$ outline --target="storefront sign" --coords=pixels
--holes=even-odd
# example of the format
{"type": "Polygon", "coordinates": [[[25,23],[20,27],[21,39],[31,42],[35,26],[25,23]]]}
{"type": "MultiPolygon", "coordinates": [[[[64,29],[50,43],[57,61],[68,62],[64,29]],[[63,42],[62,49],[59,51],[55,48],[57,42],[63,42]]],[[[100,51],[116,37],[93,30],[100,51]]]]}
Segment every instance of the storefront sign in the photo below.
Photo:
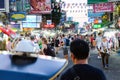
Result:
{"type": "Polygon", "coordinates": [[[93,4],[93,8],[95,13],[98,12],[113,12],[113,3],[109,2],[110,3],[103,3],[97,4],[93,4]]]}
{"type": "Polygon", "coordinates": [[[44,25],[44,28],[54,28],[56,26],[53,24],[49,24],[51,25],[44,25]]]}
{"type": "Polygon", "coordinates": [[[96,29],[98,28],[101,28],[102,27],[101,24],[96,24],[92,27],[96,29]]]}
{"type": "Polygon", "coordinates": [[[120,0],[108,0],[108,2],[111,2],[120,1],[120,0]]]}
{"type": "Polygon", "coordinates": [[[31,11],[29,12],[32,14],[50,14],[51,12],[51,0],[40,0],[42,1],[38,0],[30,0],[31,11]]]}
{"type": "Polygon", "coordinates": [[[108,2],[108,0],[88,0],[88,4],[94,4],[104,2],[108,2]]]}
{"type": "Polygon", "coordinates": [[[88,12],[88,17],[100,17],[105,13],[102,12],[98,13],[88,12]]]}
{"type": "Polygon", "coordinates": [[[9,26],[13,29],[15,29],[19,30],[20,28],[20,24],[9,24],[12,26],[9,26]]]}
{"type": "Polygon", "coordinates": [[[15,12],[11,13],[11,20],[24,20],[26,16],[25,12],[15,12]]]}
{"type": "Polygon", "coordinates": [[[52,20],[47,20],[47,25],[51,25],[52,24],[52,20]]]}

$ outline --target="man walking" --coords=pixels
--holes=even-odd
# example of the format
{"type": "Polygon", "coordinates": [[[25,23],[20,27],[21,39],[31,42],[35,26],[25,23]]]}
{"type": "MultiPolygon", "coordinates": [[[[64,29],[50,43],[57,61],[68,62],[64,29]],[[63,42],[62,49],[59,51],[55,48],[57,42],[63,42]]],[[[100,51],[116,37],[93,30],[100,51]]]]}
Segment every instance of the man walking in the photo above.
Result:
{"type": "Polygon", "coordinates": [[[106,78],[104,74],[101,70],[96,68],[89,65],[88,64],[89,51],[89,47],[87,43],[87,42],[84,41],[79,39],[74,40],[72,43],[71,41],[70,48],[71,54],[71,58],[74,64],[75,65],[62,74],[60,80],[106,80],[106,78]]]}
{"type": "Polygon", "coordinates": [[[101,52],[100,50],[102,59],[103,68],[108,69],[109,64],[108,64],[110,52],[110,47],[108,42],[106,38],[107,37],[103,37],[101,45],[101,52]]]}

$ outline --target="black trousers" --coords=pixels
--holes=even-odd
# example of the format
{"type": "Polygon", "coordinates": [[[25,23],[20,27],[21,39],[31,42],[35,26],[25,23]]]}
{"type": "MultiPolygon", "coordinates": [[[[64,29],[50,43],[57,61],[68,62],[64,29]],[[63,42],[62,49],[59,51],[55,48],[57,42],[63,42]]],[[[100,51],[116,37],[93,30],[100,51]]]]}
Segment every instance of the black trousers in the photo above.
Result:
{"type": "Polygon", "coordinates": [[[106,64],[107,66],[109,62],[109,54],[101,52],[102,64],[104,68],[106,64]]]}
{"type": "Polygon", "coordinates": [[[119,48],[120,46],[120,40],[118,40],[119,44],[119,48]]]}

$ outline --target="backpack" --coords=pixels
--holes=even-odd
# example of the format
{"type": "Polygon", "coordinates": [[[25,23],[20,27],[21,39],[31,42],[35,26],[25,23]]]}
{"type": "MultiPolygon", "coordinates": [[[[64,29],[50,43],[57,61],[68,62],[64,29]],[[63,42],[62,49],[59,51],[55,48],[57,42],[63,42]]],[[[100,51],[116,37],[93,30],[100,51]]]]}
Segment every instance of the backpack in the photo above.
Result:
{"type": "Polygon", "coordinates": [[[68,39],[66,39],[66,46],[69,46],[70,40],[68,39]]]}
{"type": "Polygon", "coordinates": [[[55,52],[54,47],[50,46],[52,45],[47,44],[47,49],[44,49],[44,51],[45,55],[46,55],[50,56],[55,57],[55,52]]]}
{"type": "Polygon", "coordinates": [[[58,47],[59,45],[59,40],[57,39],[55,39],[55,47],[58,47]]]}

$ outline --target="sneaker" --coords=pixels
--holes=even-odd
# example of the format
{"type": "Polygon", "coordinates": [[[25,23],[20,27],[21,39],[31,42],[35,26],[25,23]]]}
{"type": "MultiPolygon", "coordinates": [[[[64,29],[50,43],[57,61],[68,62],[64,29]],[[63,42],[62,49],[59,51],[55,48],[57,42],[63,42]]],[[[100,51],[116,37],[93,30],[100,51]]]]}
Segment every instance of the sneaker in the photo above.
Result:
{"type": "Polygon", "coordinates": [[[104,65],[106,66],[103,68],[108,69],[108,65],[104,65]]]}
{"type": "Polygon", "coordinates": [[[106,67],[109,67],[108,63],[107,65],[106,63],[106,67]]]}
{"type": "Polygon", "coordinates": [[[96,57],[99,59],[101,59],[101,56],[96,57]]]}

